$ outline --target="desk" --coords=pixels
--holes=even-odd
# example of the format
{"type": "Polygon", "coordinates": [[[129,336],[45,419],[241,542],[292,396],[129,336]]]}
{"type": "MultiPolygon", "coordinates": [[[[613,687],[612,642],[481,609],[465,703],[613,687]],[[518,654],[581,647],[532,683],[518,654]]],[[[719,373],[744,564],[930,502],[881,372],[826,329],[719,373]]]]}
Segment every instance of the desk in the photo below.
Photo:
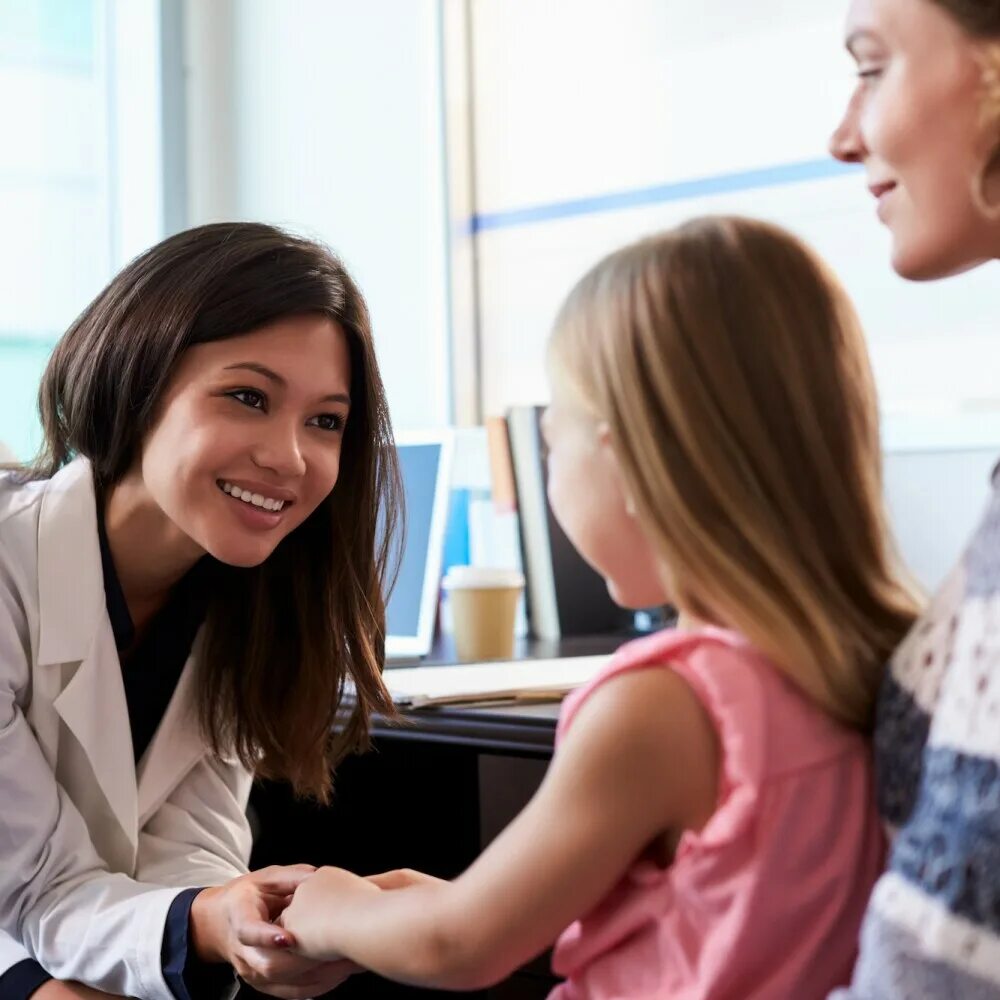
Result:
{"type": "MultiPolygon", "coordinates": [[[[345,760],[337,771],[333,803],[327,808],[295,801],[284,784],[263,783],[255,787],[250,803],[257,830],[251,867],[302,862],[337,865],[365,875],[406,866],[449,879],[459,875],[522,808],[539,785],[551,755],[558,704],[493,707],[438,708],[405,713],[402,727],[375,720],[373,752],[345,760]]],[[[460,994],[418,990],[388,983],[370,974],[357,976],[330,995],[338,1000],[395,1000],[464,996],[488,1000],[542,1000],[554,984],[546,957],[526,967],[506,982],[488,991],[460,994]]],[[[260,996],[244,986],[239,1000],[260,996]]]]}

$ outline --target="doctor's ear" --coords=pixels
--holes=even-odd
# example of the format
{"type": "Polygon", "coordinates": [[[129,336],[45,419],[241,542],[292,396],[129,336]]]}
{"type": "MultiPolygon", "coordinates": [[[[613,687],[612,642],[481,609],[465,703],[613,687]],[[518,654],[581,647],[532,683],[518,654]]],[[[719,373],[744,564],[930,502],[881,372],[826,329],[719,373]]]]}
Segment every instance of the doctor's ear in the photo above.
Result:
{"type": "Polygon", "coordinates": [[[597,426],[597,438],[600,447],[610,459],[610,463],[620,493],[622,497],[626,513],[633,518],[637,516],[637,508],[633,497],[625,481],[614,445],[610,425],[605,421],[600,421],[597,426]]]}

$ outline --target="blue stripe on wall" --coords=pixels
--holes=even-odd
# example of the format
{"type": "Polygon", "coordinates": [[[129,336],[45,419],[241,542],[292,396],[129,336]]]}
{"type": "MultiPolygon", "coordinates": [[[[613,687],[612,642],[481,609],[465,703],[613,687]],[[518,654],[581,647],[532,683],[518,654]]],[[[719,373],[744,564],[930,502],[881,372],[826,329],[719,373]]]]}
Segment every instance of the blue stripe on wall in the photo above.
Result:
{"type": "Polygon", "coordinates": [[[689,180],[498,212],[477,214],[471,220],[471,233],[477,233],[642,206],[831,178],[857,172],[859,167],[825,159],[786,164],[689,180]]]}

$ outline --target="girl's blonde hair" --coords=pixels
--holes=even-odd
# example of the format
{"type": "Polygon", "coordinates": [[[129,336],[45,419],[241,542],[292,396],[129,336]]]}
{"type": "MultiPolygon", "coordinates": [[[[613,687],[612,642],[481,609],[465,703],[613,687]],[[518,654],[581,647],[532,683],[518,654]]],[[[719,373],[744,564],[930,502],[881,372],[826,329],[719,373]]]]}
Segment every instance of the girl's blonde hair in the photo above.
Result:
{"type": "Polygon", "coordinates": [[[835,717],[858,728],[869,728],[882,667],[915,618],[918,601],[896,570],[882,499],[881,462],[876,395],[860,325],[848,297],[821,261],[798,240],[774,226],[740,217],[702,218],[619,250],[596,265],[574,288],[559,314],[550,345],[550,361],[595,417],[605,421],[638,517],[658,547],[670,593],[677,606],[698,618],[738,630],[773,659],[795,684],[835,717]]]}

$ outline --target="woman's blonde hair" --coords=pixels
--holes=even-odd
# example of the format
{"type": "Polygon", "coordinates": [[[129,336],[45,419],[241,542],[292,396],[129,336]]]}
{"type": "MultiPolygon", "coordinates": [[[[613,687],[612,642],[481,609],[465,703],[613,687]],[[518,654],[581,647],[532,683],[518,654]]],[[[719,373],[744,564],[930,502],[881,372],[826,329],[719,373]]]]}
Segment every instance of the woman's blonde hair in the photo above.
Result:
{"type": "Polygon", "coordinates": [[[550,345],[550,362],[597,418],[605,421],[639,520],[658,546],[672,599],[683,612],[739,631],[774,660],[795,684],[835,717],[858,728],[869,728],[882,667],[915,618],[917,601],[896,568],[883,505],[877,401],[862,332],[849,299],[823,263],[797,239],[774,226],[740,217],[702,218],[619,250],[597,264],[572,290],[558,317],[550,345]]]}

